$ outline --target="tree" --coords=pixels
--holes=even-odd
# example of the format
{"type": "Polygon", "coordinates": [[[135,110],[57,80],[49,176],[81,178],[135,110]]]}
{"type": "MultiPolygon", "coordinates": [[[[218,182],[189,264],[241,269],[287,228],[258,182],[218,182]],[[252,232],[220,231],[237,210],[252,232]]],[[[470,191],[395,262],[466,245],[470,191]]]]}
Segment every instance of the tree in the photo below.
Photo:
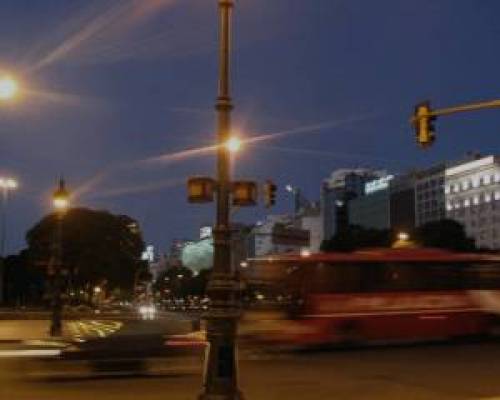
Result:
{"type": "Polygon", "coordinates": [[[181,257],[183,265],[189,268],[194,272],[199,272],[204,269],[208,269],[212,268],[214,248],[213,247],[213,238],[208,238],[195,242],[191,243],[185,246],[182,251],[181,257]]]}
{"type": "Polygon", "coordinates": [[[475,251],[475,243],[473,239],[468,237],[462,224],[454,220],[448,219],[444,219],[442,220],[429,222],[417,228],[415,232],[415,239],[421,246],[442,248],[457,251],[475,251]]]}
{"type": "Polygon", "coordinates": [[[41,270],[35,267],[29,263],[27,251],[23,250],[18,254],[9,256],[4,260],[5,270],[5,281],[6,303],[12,306],[16,305],[21,306],[32,305],[36,305],[40,306],[43,302],[43,296],[45,284],[44,276],[41,270]]]}
{"type": "MultiPolygon", "coordinates": [[[[105,285],[109,289],[119,288],[130,290],[134,283],[134,278],[137,270],[142,267],[140,257],[144,247],[144,243],[136,221],[126,215],[114,215],[106,211],[100,211],[83,208],[76,208],[68,211],[62,222],[62,235],[63,267],[68,271],[72,286],[76,289],[88,289],[98,284],[105,285]]],[[[49,214],[28,231],[26,238],[28,245],[28,254],[32,262],[40,266],[47,266],[53,253],[56,224],[56,214],[49,214]]]]}
{"type": "Polygon", "coordinates": [[[334,251],[353,251],[359,248],[374,247],[390,247],[392,240],[392,235],[390,230],[382,230],[367,228],[357,225],[349,225],[349,226],[341,230],[335,235],[331,239],[323,241],[320,249],[327,252],[334,251]]]}

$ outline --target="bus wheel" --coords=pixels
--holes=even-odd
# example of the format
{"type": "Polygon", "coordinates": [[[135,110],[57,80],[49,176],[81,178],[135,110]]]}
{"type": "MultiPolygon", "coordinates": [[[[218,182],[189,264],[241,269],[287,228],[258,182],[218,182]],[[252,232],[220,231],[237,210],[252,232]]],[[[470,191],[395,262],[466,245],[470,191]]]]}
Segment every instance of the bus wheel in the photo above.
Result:
{"type": "Polygon", "coordinates": [[[335,327],[335,331],[334,333],[337,342],[343,346],[352,347],[358,346],[363,344],[364,340],[363,334],[362,327],[360,323],[354,320],[348,320],[344,321],[335,327]]]}

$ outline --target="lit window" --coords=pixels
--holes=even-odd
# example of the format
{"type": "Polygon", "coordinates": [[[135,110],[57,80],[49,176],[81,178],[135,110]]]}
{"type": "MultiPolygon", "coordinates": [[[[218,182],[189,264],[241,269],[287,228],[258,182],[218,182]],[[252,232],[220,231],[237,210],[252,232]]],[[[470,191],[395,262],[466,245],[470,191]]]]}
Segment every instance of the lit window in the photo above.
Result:
{"type": "Polygon", "coordinates": [[[455,209],[459,209],[460,207],[460,203],[458,200],[456,203],[455,201],[454,207],[455,209]]]}
{"type": "Polygon", "coordinates": [[[495,173],[494,179],[496,183],[500,182],[500,173],[495,173]]]}
{"type": "Polygon", "coordinates": [[[465,199],[464,202],[464,207],[469,207],[470,205],[470,199],[465,199]]]}
{"type": "Polygon", "coordinates": [[[476,188],[479,187],[479,179],[480,178],[476,177],[472,179],[472,186],[476,188]]]}
{"type": "Polygon", "coordinates": [[[484,196],[484,201],[486,202],[490,202],[491,200],[491,194],[487,193],[485,193],[484,196]]]}
{"type": "Polygon", "coordinates": [[[459,185],[457,184],[455,184],[453,188],[454,193],[455,192],[459,192],[459,185]]]}
{"type": "Polygon", "coordinates": [[[500,200],[500,191],[495,191],[494,195],[494,199],[496,200],[500,200]]]}
{"type": "Polygon", "coordinates": [[[483,178],[483,182],[485,185],[489,185],[491,182],[491,176],[489,175],[484,175],[483,178]]]}
{"type": "Polygon", "coordinates": [[[475,197],[474,195],[473,202],[474,205],[478,205],[479,203],[479,197],[477,194],[475,197]]]}
{"type": "Polygon", "coordinates": [[[450,192],[450,187],[451,186],[447,185],[445,187],[445,194],[449,194],[450,192]]]}
{"type": "Polygon", "coordinates": [[[448,211],[452,210],[453,208],[451,204],[452,203],[447,203],[446,208],[448,211]]]}
{"type": "Polygon", "coordinates": [[[469,182],[467,181],[463,181],[462,184],[462,190],[467,190],[469,187],[469,182]]]}

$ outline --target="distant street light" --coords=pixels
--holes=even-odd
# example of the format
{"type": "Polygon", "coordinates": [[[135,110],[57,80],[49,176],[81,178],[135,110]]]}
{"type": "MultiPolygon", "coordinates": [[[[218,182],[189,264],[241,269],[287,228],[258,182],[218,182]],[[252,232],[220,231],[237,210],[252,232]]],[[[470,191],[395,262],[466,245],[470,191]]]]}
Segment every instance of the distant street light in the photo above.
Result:
{"type": "Polygon", "coordinates": [[[18,185],[17,181],[15,179],[11,178],[0,177],[0,188],[2,192],[1,209],[1,231],[0,254],[1,259],[0,264],[0,303],[2,303],[4,299],[4,264],[5,252],[7,236],[7,207],[9,195],[9,192],[17,189],[18,185]]]}
{"type": "Polygon", "coordinates": [[[6,75],[7,76],[4,76],[0,77],[0,100],[4,101],[12,99],[16,96],[19,90],[18,84],[16,80],[11,77],[6,75]]]}
{"type": "Polygon", "coordinates": [[[301,249],[300,254],[301,257],[306,258],[311,256],[311,251],[308,249],[301,249]]]}
{"type": "Polygon", "coordinates": [[[52,292],[52,315],[50,331],[51,336],[61,336],[62,332],[62,276],[61,272],[62,266],[62,221],[70,205],[69,194],[65,186],[65,182],[62,178],[59,182],[59,186],[53,195],[53,205],[56,212],[56,225],[53,257],[52,259],[54,268],[53,269],[52,292]]]}
{"type": "Polygon", "coordinates": [[[242,141],[237,137],[230,137],[225,143],[225,145],[228,151],[232,153],[235,153],[239,151],[242,145],[242,141]]]}
{"type": "Polygon", "coordinates": [[[399,232],[398,235],[398,240],[404,241],[408,241],[409,239],[409,234],[405,232],[399,232]]]}

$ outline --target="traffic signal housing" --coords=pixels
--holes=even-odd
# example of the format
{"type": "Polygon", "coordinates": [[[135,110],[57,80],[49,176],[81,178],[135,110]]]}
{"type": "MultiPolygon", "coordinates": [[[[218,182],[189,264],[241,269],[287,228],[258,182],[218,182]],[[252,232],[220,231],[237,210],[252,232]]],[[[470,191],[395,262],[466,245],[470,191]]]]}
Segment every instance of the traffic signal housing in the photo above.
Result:
{"type": "Polygon", "coordinates": [[[264,203],[266,208],[269,208],[275,205],[276,201],[276,197],[277,185],[270,180],[267,180],[264,184],[264,203]]]}
{"type": "Polygon", "coordinates": [[[436,119],[436,117],[432,115],[432,111],[430,107],[430,103],[427,101],[416,105],[414,113],[412,120],[415,128],[416,139],[418,144],[423,148],[428,148],[434,143],[435,139],[435,133],[434,122],[436,119]]]}

